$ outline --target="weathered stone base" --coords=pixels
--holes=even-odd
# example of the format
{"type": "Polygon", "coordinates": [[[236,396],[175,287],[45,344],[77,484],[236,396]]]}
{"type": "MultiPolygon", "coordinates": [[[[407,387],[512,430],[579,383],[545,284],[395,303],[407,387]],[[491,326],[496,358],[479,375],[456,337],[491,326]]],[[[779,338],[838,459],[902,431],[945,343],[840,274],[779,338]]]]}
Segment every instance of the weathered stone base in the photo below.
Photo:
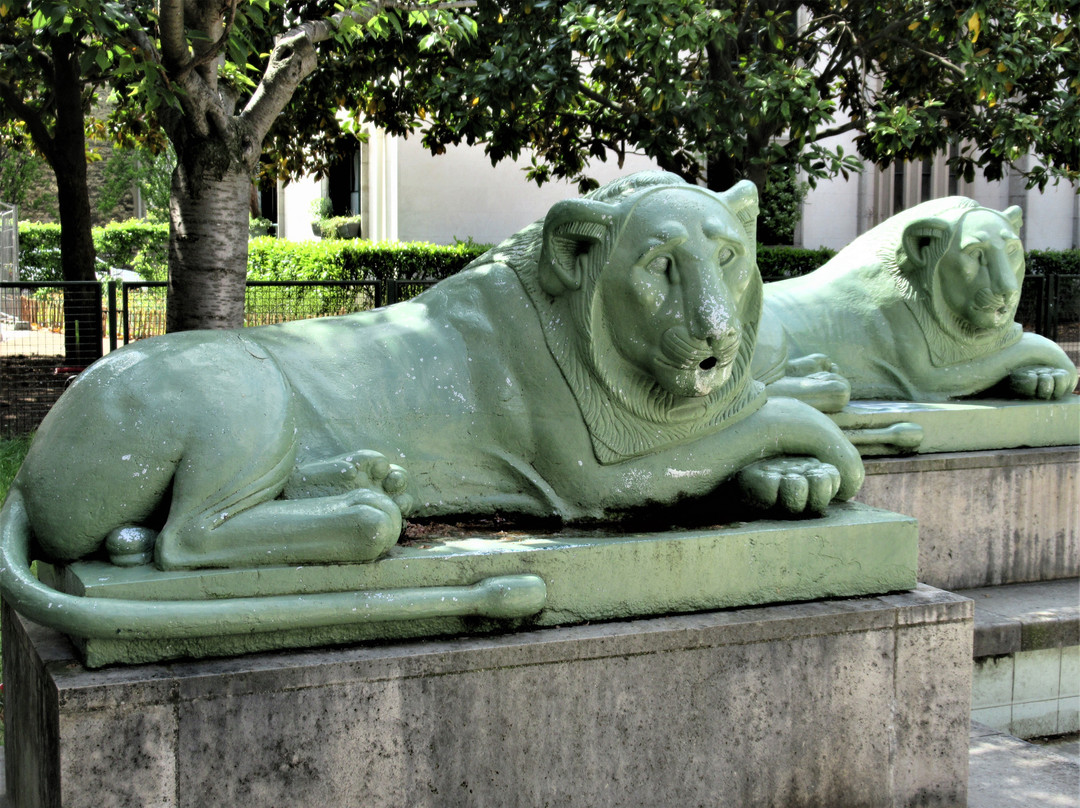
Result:
{"type": "Polygon", "coordinates": [[[865,459],[867,476],[858,501],[917,517],[919,529],[918,580],[948,590],[1066,578],[1080,576],[1080,447],[1060,447],[948,453],[902,458],[865,459]]]}
{"type": "Polygon", "coordinates": [[[1064,446],[1076,444],[1080,435],[1080,396],[1069,395],[1057,401],[985,399],[974,398],[938,403],[854,400],[840,412],[830,416],[859,447],[864,456],[992,450],[1028,447],[1064,446]]]}
{"type": "Polygon", "coordinates": [[[3,626],[8,798],[12,807],[282,805],[451,806],[798,806],[962,806],[966,804],[972,641],[972,603],[949,593],[922,586],[910,593],[547,629],[508,635],[275,654],[87,672],[62,636],[24,621],[5,606],[3,626]]]}

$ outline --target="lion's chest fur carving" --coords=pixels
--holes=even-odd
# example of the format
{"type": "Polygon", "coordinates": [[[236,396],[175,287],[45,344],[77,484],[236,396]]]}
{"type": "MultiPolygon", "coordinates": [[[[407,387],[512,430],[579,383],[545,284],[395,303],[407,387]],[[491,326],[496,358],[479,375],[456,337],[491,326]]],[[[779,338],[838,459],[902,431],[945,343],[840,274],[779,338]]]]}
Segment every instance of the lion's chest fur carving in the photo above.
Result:
{"type": "Polygon", "coordinates": [[[756,504],[820,511],[833,496],[852,497],[863,479],[859,456],[829,421],[798,402],[768,402],[750,372],[762,295],[754,257],[755,189],[747,182],[719,196],[664,175],[648,175],[554,207],[542,226],[529,227],[458,275],[408,303],[364,314],[232,332],[179,334],[135,344],[92,367],[69,391],[46,420],[16,482],[38,544],[49,558],[72,559],[103,551],[116,563],[155,563],[164,568],[371,560],[384,552],[400,534],[402,516],[503,513],[591,520],[707,496],[735,474],[753,490],[756,504]],[[787,454],[812,458],[786,475],[802,482],[792,492],[777,488],[775,470],[755,470],[761,459],[787,454]]]}
{"type": "Polygon", "coordinates": [[[1043,338],[1024,334],[1014,319],[1024,273],[1024,253],[1018,235],[1022,217],[1018,207],[1001,212],[981,207],[969,199],[956,197],[924,203],[898,214],[854,241],[818,270],[803,277],[766,285],[759,355],[755,359],[755,376],[771,383],[783,373],[783,364],[798,356],[824,354],[850,384],[852,398],[932,401],[973,394],[990,388],[1021,367],[1045,365],[1060,370],[1061,384],[1052,385],[1055,396],[1064,394],[1065,376],[1076,372],[1062,352],[1043,338]]]}

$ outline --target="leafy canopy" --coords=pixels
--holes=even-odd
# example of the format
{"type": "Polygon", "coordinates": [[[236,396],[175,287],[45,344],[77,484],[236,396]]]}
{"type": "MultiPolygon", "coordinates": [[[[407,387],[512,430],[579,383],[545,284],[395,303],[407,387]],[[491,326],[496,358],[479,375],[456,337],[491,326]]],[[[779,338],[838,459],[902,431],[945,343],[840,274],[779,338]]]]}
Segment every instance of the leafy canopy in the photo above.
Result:
{"type": "Polygon", "coordinates": [[[1076,180],[1080,166],[1080,28],[1068,0],[986,0],[980,3],[928,0],[864,3],[847,0],[614,0],[607,2],[528,0],[514,4],[479,0],[467,19],[479,34],[467,36],[460,23],[420,27],[398,17],[391,47],[365,49],[311,85],[312,95],[350,109],[348,120],[372,119],[395,133],[422,132],[424,143],[437,153],[448,144],[483,143],[493,162],[531,150],[536,156],[528,174],[539,183],[553,177],[576,179],[590,188],[586,161],[642,152],[690,180],[706,178],[712,187],[725,187],[743,176],[762,183],[771,168],[801,168],[811,182],[860,168],[859,159],[827,141],[828,136],[855,131],[859,156],[877,163],[922,158],[957,143],[954,165],[969,178],[978,170],[996,180],[1008,164],[1029,151],[1039,160],[1027,175],[1040,188],[1055,176],[1076,180]],[[360,81],[359,92],[350,98],[345,89],[360,81]],[[339,80],[349,70],[353,84],[339,80]]]}

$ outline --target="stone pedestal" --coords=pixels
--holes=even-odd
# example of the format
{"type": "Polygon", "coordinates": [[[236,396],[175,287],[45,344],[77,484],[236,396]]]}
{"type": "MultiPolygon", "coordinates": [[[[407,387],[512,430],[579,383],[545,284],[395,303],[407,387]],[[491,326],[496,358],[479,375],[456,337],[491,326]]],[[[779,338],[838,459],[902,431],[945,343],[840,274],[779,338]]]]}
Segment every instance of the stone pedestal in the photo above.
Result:
{"type": "Polygon", "coordinates": [[[857,498],[861,502],[917,517],[919,529],[918,580],[948,590],[1068,578],[1080,575],[1080,449],[1076,446],[955,452],[896,458],[866,458],[867,479],[857,498]]]}
{"type": "Polygon", "coordinates": [[[326,651],[279,652],[248,657],[87,671],[62,636],[25,621],[5,606],[3,626],[8,798],[12,808],[67,806],[415,806],[777,806],[965,806],[972,643],[972,603],[949,593],[922,586],[908,593],[554,628],[498,636],[401,642],[326,651]]]}

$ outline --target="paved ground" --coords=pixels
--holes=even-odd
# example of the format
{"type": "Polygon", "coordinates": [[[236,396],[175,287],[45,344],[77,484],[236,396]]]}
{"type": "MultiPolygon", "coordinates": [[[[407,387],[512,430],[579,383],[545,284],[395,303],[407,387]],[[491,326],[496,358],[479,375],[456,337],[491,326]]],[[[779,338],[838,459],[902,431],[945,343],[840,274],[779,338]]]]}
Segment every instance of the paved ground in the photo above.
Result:
{"type": "MultiPolygon", "coordinates": [[[[1080,808],[1080,743],[1075,735],[1045,744],[1031,744],[974,722],[971,728],[968,808],[1080,808]]],[[[4,794],[3,751],[0,747],[0,794],[4,794]]],[[[6,808],[7,801],[0,797],[0,808],[6,808]]]]}
{"type": "Polygon", "coordinates": [[[969,765],[969,808],[1078,808],[1080,804],[1080,748],[1074,736],[1055,744],[1037,745],[1015,738],[980,724],[972,723],[969,765]]]}
{"type": "MultiPolygon", "coordinates": [[[[64,335],[45,330],[0,330],[0,355],[50,355],[63,356],[65,352],[64,343],[64,335]]],[[[109,340],[103,340],[103,351],[107,353],[109,349],[109,340]]]]}

